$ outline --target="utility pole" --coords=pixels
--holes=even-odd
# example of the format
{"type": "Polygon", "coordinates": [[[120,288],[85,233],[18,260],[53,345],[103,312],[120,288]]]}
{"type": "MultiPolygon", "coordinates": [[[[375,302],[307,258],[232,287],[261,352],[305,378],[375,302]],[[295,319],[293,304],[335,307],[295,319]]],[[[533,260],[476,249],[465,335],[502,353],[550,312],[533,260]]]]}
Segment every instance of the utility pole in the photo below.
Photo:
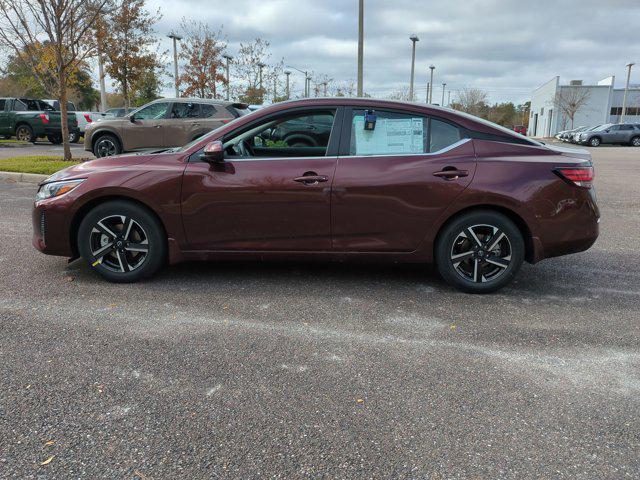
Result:
{"type": "Polygon", "coordinates": [[[631,62],[626,65],[626,66],[628,70],[627,75],[626,84],[624,92],[622,108],[621,117],[621,122],[624,122],[626,114],[626,105],[629,86],[632,66],[636,64],[632,62],[631,62]]]}
{"type": "Polygon", "coordinates": [[[286,68],[295,70],[303,74],[304,74],[305,81],[304,86],[304,98],[308,97],[308,85],[310,78],[308,71],[304,71],[295,67],[288,65],[286,68]]]}
{"type": "Polygon", "coordinates": [[[311,96],[311,83],[312,77],[310,76],[306,76],[306,80],[305,91],[306,89],[305,97],[308,98],[311,96]]]}
{"type": "Polygon", "coordinates": [[[363,97],[363,54],[364,32],[364,0],[359,0],[358,44],[358,56],[357,79],[357,97],[363,97]]]}
{"type": "Polygon", "coordinates": [[[290,78],[291,72],[290,70],[286,70],[284,71],[286,78],[286,99],[289,100],[290,98],[290,78]]]}
{"type": "Polygon", "coordinates": [[[412,44],[412,49],[411,72],[410,80],[409,95],[409,100],[414,102],[414,88],[415,58],[416,44],[419,40],[416,34],[412,34],[410,37],[412,44]]]}
{"type": "Polygon", "coordinates": [[[445,93],[446,83],[442,83],[442,98],[441,105],[439,106],[444,106],[445,97],[445,93]]]}
{"type": "Polygon", "coordinates": [[[429,104],[432,104],[433,98],[432,100],[434,86],[433,79],[435,66],[434,65],[430,65],[429,67],[430,71],[430,86],[429,97],[429,104]]]}
{"type": "Polygon", "coordinates": [[[167,36],[173,40],[174,65],[174,70],[175,92],[175,97],[178,98],[179,96],[179,88],[178,67],[177,44],[177,40],[182,40],[182,37],[172,32],[167,36]]]}
{"type": "Polygon", "coordinates": [[[105,82],[105,77],[101,50],[100,45],[100,40],[98,40],[98,49],[97,53],[98,61],[99,79],[100,89],[100,111],[104,113],[107,109],[107,102],[105,82]]]}
{"type": "Polygon", "coordinates": [[[429,101],[430,84],[429,82],[428,82],[427,83],[426,98],[426,102],[428,105],[429,101]]]}
{"type": "Polygon", "coordinates": [[[234,59],[231,55],[227,54],[226,54],[222,56],[226,61],[226,100],[229,101],[230,99],[230,61],[234,59]]]}

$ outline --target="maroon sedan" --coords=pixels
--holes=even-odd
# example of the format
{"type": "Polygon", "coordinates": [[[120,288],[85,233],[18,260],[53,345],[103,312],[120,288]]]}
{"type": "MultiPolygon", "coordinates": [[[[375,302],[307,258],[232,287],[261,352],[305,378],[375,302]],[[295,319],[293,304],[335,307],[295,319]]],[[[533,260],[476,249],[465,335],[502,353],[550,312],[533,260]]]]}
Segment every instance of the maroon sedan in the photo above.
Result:
{"type": "Polygon", "coordinates": [[[446,281],[467,292],[491,292],[509,283],[525,260],[529,262],[589,249],[598,236],[599,213],[592,184],[594,172],[588,152],[544,145],[478,118],[434,106],[364,99],[315,99],[280,103],[240,118],[181,148],[98,159],[59,171],[40,185],[33,212],[34,246],[44,253],[75,258],[81,256],[94,270],[112,282],[132,282],[155,273],[163,264],[191,260],[254,259],[357,260],[434,263],[446,281]],[[295,139],[281,132],[297,132],[295,139]]]}

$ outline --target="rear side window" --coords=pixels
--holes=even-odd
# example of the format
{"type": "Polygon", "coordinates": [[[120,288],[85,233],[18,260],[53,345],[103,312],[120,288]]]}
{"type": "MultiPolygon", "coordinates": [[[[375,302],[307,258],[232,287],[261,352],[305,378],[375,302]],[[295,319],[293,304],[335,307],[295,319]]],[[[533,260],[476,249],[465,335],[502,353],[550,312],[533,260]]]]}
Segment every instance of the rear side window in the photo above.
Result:
{"type": "Polygon", "coordinates": [[[6,100],[4,99],[0,99],[0,111],[4,111],[5,109],[6,104],[6,100]]]}
{"type": "Polygon", "coordinates": [[[461,139],[461,134],[459,128],[451,124],[432,118],[431,123],[430,148],[430,152],[436,152],[445,148],[457,142],[461,139]]]}
{"type": "Polygon", "coordinates": [[[208,118],[213,117],[215,116],[217,111],[215,107],[213,105],[209,104],[201,104],[201,116],[204,118],[208,118]]]}
{"type": "Polygon", "coordinates": [[[174,103],[172,108],[171,117],[175,119],[194,118],[199,118],[200,114],[199,104],[187,103],[174,103]]]}
{"type": "Polygon", "coordinates": [[[391,112],[374,111],[375,119],[375,124],[372,129],[365,129],[365,118],[366,114],[364,110],[354,110],[352,115],[350,149],[349,154],[353,156],[362,156],[427,153],[428,119],[419,115],[415,115],[391,112]]]}

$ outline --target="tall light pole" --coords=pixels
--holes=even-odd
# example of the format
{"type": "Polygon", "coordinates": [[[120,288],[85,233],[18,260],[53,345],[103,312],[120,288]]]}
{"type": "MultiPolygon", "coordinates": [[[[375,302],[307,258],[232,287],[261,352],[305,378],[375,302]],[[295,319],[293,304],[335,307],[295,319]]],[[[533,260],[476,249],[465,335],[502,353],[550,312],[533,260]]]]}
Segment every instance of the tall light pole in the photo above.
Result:
{"type": "Polygon", "coordinates": [[[327,97],[328,81],[324,81],[320,84],[323,85],[323,96],[326,97],[327,97]]]}
{"type": "Polygon", "coordinates": [[[289,68],[297,71],[305,75],[304,97],[308,97],[308,82],[310,79],[309,74],[308,76],[308,71],[304,71],[295,67],[289,65],[285,68],[289,68]]]}
{"type": "Polygon", "coordinates": [[[445,93],[446,83],[442,83],[442,100],[440,106],[444,106],[445,97],[445,93]]]}
{"type": "Polygon", "coordinates": [[[433,79],[435,66],[434,65],[430,65],[429,67],[430,71],[430,85],[431,87],[429,93],[429,104],[432,104],[433,91],[434,87],[433,79]]]}
{"type": "Polygon", "coordinates": [[[412,44],[412,50],[411,73],[410,79],[409,96],[409,100],[414,102],[414,88],[415,58],[416,44],[419,40],[416,34],[412,34],[410,37],[412,44]]]}
{"type": "Polygon", "coordinates": [[[447,106],[450,106],[451,102],[451,90],[450,90],[447,92],[448,94],[447,106]]]}
{"type": "Polygon", "coordinates": [[[429,101],[430,84],[429,82],[428,82],[427,81],[426,98],[426,102],[428,105],[429,101]]]}
{"type": "Polygon", "coordinates": [[[311,76],[307,76],[306,79],[306,96],[307,98],[311,96],[311,82],[312,78],[311,76]]]}
{"type": "Polygon", "coordinates": [[[226,89],[226,100],[229,101],[230,99],[230,63],[233,59],[232,55],[226,54],[222,56],[226,61],[226,84],[227,82],[226,89]]]}
{"type": "Polygon", "coordinates": [[[173,40],[174,67],[175,92],[175,97],[178,98],[179,96],[179,89],[178,68],[177,45],[177,41],[182,39],[182,37],[172,32],[167,36],[173,40]]]}
{"type": "Polygon", "coordinates": [[[267,65],[262,62],[261,62],[256,65],[259,67],[259,88],[262,92],[263,88],[263,68],[267,65]]]}
{"type": "Polygon", "coordinates": [[[290,70],[286,70],[284,71],[286,78],[286,99],[289,100],[290,98],[290,78],[291,72],[290,70]]]}
{"type": "Polygon", "coordinates": [[[359,10],[358,33],[358,56],[357,79],[357,96],[362,98],[363,94],[363,54],[364,32],[364,0],[359,0],[359,10]]]}
{"type": "Polygon", "coordinates": [[[98,62],[99,77],[100,93],[100,111],[105,112],[107,108],[107,102],[105,80],[105,75],[103,65],[102,54],[100,46],[100,40],[98,40],[98,48],[97,52],[98,62]]]}
{"type": "Polygon", "coordinates": [[[627,75],[626,84],[623,97],[623,100],[621,116],[621,122],[624,122],[626,114],[626,105],[629,86],[632,66],[636,64],[632,62],[631,62],[626,65],[626,66],[628,70],[627,75]]]}

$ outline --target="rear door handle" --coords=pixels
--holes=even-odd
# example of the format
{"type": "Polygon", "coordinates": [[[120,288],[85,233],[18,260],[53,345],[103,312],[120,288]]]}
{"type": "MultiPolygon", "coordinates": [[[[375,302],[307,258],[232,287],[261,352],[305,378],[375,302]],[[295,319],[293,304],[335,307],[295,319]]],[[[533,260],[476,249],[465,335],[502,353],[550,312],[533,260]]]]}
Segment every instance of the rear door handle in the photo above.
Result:
{"type": "Polygon", "coordinates": [[[461,177],[467,177],[469,174],[468,170],[462,170],[453,169],[449,170],[444,170],[432,173],[434,176],[442,178],[446,180],[454,180],[461,177]]]}
{"type": "Polygon", "coordinates": [[[306,176],[302,176],[294,178],[294,181],[307,184],[308,185],[316,184],[322,182],[326,182],[328,181],[328,177],[323,175],[304,175],[306,176]]]}

